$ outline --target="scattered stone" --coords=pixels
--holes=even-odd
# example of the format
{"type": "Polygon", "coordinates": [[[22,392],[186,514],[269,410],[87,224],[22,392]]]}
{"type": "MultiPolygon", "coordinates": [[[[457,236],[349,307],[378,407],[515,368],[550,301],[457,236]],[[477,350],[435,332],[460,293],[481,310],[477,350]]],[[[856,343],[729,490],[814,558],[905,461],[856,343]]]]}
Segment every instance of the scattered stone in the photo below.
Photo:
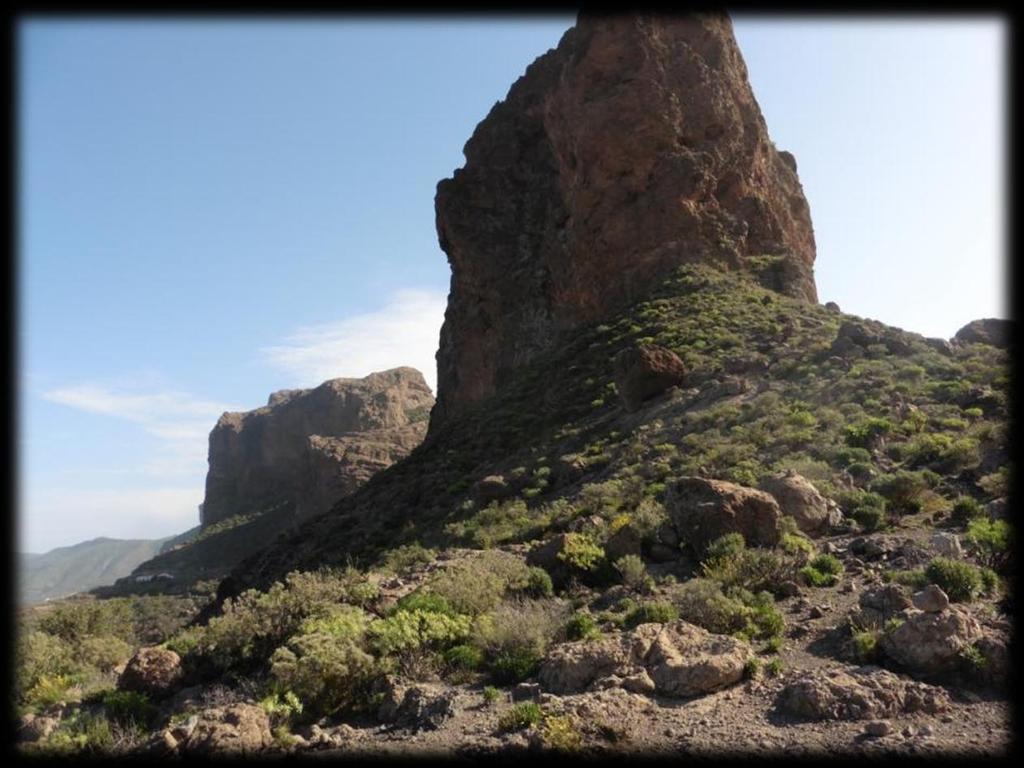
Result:
{"type": "Polygon", "coordinates": [[[930,584],[913,596],[913,603],[915,607],[927,613],[937,613],[945,610],[949,603],[948,597],[944,591],[934,584],[930,584]]]}
{"type": "Polygon", "coordinates": [[[513,701],[537,700],[541,693],[541,686],[536,683],[529,683],[525,682],[517,685],[512,689],[511,696],[513,701]]]}
{"type": "Polygon", "coordinates": [[[867,722],[864,730],[867,735],[874,737],[882,737],[888,735],[891,731],[891,726],[889,722],[883,720],[867,722]]]}
{"type": "Polygon", "coordinates": [[[819,606],[813,606],[810,610],[808,614],[810,618],[815,619],[822,618],[825,614],[824,610],[819,606]]]}
{"type": "Polygon", "coordinates": [[[182,681],[183,675],[180,658],[177,653],[168,649],[157,647],[142,647],[132,656],[118,680],[118,689],[140,692],[154,698],[162,698],[171,694],[182,681]]]}
{"type": "Polygon", "coordinates": [[[749,546],[774,546],[779,540],[778,522],[782,514],[775,498],[766,492],[722,481],[696,477],[683,477],[668,485],[665,492],[665,507],[682,540],[686,541],[699,553],[704,551],[709,543],[726,533],[740,532],[749,546]]]}
{"type": "Polygon", "coordinates": [[[801,588],[797,582],[790,580],[788,580],[781,583],[778,588],[778,593],[780,597],[792,597],[799,596],[802,592],[801,588]]]}
{"type": "Polygon", "coordinates": [[[992,520],[1007,519],[1007,513],[1008,505],[1006,496],[989,502],[985,506],[985,510],[988,517],[992,520]]]}
{"type": "Polygon", "coordinates": [[[837,313],[841,312],[840,306],[834,301],[830,301],[825,303],[824,308],[832,312],[837,313]]]}

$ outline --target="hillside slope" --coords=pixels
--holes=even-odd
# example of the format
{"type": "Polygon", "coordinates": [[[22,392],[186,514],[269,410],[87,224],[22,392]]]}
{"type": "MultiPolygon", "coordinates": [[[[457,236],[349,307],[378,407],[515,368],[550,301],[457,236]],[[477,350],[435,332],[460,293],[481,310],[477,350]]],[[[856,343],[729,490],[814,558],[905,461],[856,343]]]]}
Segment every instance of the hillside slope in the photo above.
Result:
{"type": "Polygon", "coordinates": [[[148,540],[122,540],[101,537],[71,546],[57,548],[43,554],[19,554],[19,601],[24,605],[81,592],[103,585],[109,585],[132,572],[138,565],[157,555],[170,539],[148,540]]]}
{"type": "Polygon", "coordinates": [[[405,460],[382,473],[327,514],[243,564],[234,575],[236,586],[265,586],[292,570],[356,560],[367,563],[383,550],[416,541],[429,546],[525,541],[565,527],[577,517],[631,510],[642,497],[661,499],[665,484],[678,477],[697,474],[753,485],[775,472],[792,469],[804,474],[852,516],[861,496],[901,471],[916,472],[924,485],[922,515],[943,514],[962,493],[985,503],[1006,494],[1007,352],[986,344],[956,344],[935,340],[780,295],[744,274],[694,266],[684,267],[647,300],[606,321],[579,331],[571,342],[513,373],[499,393],[450,421],[405,460]],[[616,393],[613,360],[622,349],[651,342],[678,353],[687,371],[684,386],[634,413],[626,411],[616,393]],[[473,488],[495,474],[505,480],[504,500],[483,505],[473,488]]]}

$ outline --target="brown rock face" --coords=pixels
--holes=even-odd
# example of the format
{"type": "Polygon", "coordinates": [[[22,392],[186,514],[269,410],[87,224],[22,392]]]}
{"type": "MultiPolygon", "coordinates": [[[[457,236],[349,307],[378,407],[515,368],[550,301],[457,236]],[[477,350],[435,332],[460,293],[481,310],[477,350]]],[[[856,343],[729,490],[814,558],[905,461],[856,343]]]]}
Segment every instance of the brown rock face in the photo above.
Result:
{"type": "Polygon", "coordinates": [[[307,517],[327,510],[332,504],[355,489],[380,470],[408,454],[423,438],[433,397],[419,372],[411,368],[399,368],[358,379],[334,379],[310,390],[288,390],[272,394],[266,407],[243,413],[224,413],[210,435],[209,466],[201,521],[204,527],[230,517],[262,511],[283,504],[293,504],[296,517],[307,517]]]}
{"type": "Polygon", "coordinates": [[[452,267],[451,291],[438,354],[439,394],[431,424],[492,393],[505,373],[529,360],[578,325],[595,320],[644,296],[677,265],[696,262],[757,271],[769,286],[788,295],[817,301],[812,269],[816,251],[809,212],[791,154],[777,151],[769,138],[727,16],[583,16],[554,49],[537,59],[478,127],[465,147],[466,165],[438,184],[436,210],[439,239],[452,267]],[[770,268],[749,259],[772,255],[770,268]]]}

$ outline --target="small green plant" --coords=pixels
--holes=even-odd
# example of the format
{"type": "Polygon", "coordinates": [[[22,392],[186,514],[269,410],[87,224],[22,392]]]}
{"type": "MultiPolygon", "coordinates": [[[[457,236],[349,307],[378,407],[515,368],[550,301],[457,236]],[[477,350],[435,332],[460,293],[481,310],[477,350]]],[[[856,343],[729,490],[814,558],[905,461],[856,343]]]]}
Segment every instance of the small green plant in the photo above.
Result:
{"type": "Polygon", "coordinates": [[[534,702],[522,702],[513,706],[499,717],[498,725],[500,730],[507,732],[525,729],[540,722],[543,716],[541,706],[534,702]]]}
{"type": "Polygon", "coordinates": [[[495,686],[488,685],[483,688],[482,694],[484,701],[487,706],[493,706],[501,697],[501,691],[495,686]]]}
{"type": "Polygon", "coordinates": [[[875,660],[877,656],[878,648],[879,630],[859,630],[853,632],[852,638],[854,653],[858,661],[862,663],[869,663],[875,660]]]}
{"type": "Polygon", "coordinates": [[[891,582],[914,589],[922,589],[930,582],[923,569],[911,569],[909,570],[888,570],[882,573],[883,582],[887,583],[891,582]]]}
{"type": "Polygon", "coordinates": [[[959,656],[961,660],[970,672],[975,674],[982,673],[986,668],[988,662],[977,646],[972,645],[964,648],[960,651],[959,656]]]}
{"type": "Polygon", "coordinates": [[[960,526],[966,526],[973,520],[984,514],[984,510],[977,500],[968,496],[960,496],[954,503],[950,515],[950,521],[954,524],[960,526]]]}
{"type": "Polygon", "coordinates": [[[832,555],[823,554],[816,557],[806,566],[800,570],[800,574],[809,585],[817,587],[833,586],[838,580],[843,571],[843,567],[840,561],[832,555]]]}
{"type": "Polygon", "coordinates": [[[282,693],[274,692],[259,701],[259,705],[268,715],[273,723],[283,724],[291,722],[303,714],[303,708],[302,702],[294,692],[289,690],[282,693]]]}
{"type": "Polygon", "coordinates": [[[970,521],[967,531],[966,539],[983,565],[997,571],[1005,570],[1009,560],[1011,533],[1009,524],[1004,520],[992,520],[982,517],[970,521]]]}
{"type": "Polygon", "coordinates": [[[548,573],[542,568],[533,566],[529,568],[527,578],[527,583],[523,591],[532,597],[537,598],[551,597],[554,592],[552,579],[548,573]]]}
{"type": "Polygon", "coordinates": [[[646,568],[642,559],[638,555],[629,554],[619,558],[614,564],[614,568],[619,574],[624,585],[630,588],[637,589],[643,585],[646,574],[646,568]]]}
{"type": "Polygon", "coordinates": [[[562,551],[558,553],[557,557],[568,565],[580,571],[588,572],[595,570],[604,558],[604,550],[589,535],[581,533],[571,533],[566,535],[564,546],[562,551]]]}
{"type": "Polygon", "coordinates": [[[751,657],[745,662],[744,669],[744,676],[748,679],[756,679],[760,677],[762,670],[761,661],[756,657],[751,657]]]}
{"type": "Polygon", "coordinates": [[[484,663],[484,655],[481,650],[472,645],[466,644],[460,644],[450,648],[444,652],[444,657],[445,663],[449,669],[453,670],[468,671],[475,671],[481,668],[484,663]]]}
{"type": "Polygon", "coordinates": [[[601,633],[596,621],[590,613],[582,612],[578,612],[573,615],[566,624],[565,631],[567,639],[572,640],[585,640],[600,637],[601,633]]]}
{"type": "Polygon", "coordinates": [[[978,569],[969,563],[953,560],[946,558],[936,557],[926,567],[924,572],[927,579],[941,588],[947,595],[952,602],[971,602],[982,590],[982,580],[978,569]]]}
{"type": "Polygon", "coordinates": [[[671,603],[652,601],[643,603],[628,612],[624,620],[624,625],[628,628],[633,628],[645,623],[667,623],[673,621],[679,617],[679,612],[671,603]]]}
{"type": "Polygon", "coordinates": [[[570,715],[555,716],[548,715],[543,718],[541,733],[542,739],[545,746],[557,752],[571,753],[579,750],[582,744],[582,736],[576,726],[575,719],[570,715]]]}
{"type": "Polygon", "coordinates": [[[506,649],[497,654],[490,663],[491,673],[496,681],[503,684],[511,684],[520,682],[532,676],[540,665],[541,657],[532,647],[520,646],[506,649]]]}
{"type": "Polygon", "coordinates": [[[765,668],[766,673],[771,677],[776,677],[782,673],[783,669],[783,664],[780,658],[776,658],[768,663],[765,668]]]}
{"type": "Polygon", "coordinates": [[[148,727],[157,714],[157,707],[151,703],[146,695],[135,691],[123,691],[113,690],[107,692],[103,695],[102,702],[107,717],[112,721],[124,726],[135,725],[142,727],[148,727]]]}

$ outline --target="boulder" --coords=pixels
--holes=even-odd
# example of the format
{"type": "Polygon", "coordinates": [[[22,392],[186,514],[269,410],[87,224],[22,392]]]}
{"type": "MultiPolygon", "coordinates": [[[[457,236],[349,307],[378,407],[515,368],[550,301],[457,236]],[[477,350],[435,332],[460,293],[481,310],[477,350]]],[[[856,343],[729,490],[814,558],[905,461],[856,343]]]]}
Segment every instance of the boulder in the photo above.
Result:
{"type": "Polygon", "coordinates": [[[869,619],[870,623],[879,625],[901,613],[912,604],[903,589],[898,584],[887,584],[870,588],[861,593],[858,599],[862,613],[869,619]]]}
{"type": "Polygon", "coordinates": [[[946,532],[936,532],[931,538],[931,544],[933,549],[940,555],[949,558],[960,559],[963,555],[963,549],[959,538],[957,535],[946,532]]]}
{"type": "Polygon", "coordinates": [[[630,412],[638,410],[643,402],[662,393],[671,387],[681,385],[685,378],[686,371],[681,359],[673,351],[653,345],[644,345],[631,347],[620,351],[615,359],[614,372],[618,393],[626,410],[630,412]]]}
{"type": "Polygon", "coordinates": [[[954,337],[956,341],[964,343],[979,343],[988,344],[1003,349],[1008,349],[1012,341],[1013,327],[1013,321],[1004,319],[986,318],[972,321],[958,330],[954,337]]]}
{"type": "MultiPolygon", "coordinates": [[[[649,675],[659,694],[671,697],[687,697],[705,694],[739,682],[743,677],[745,665],[753,652],[748,643],[730,636],[714,634],[682,620],[658,627],[655,635],[653,629],[646,629],[648,634],[653,634],[648,650],[639,659],[649,675]]],[[[637,634],[644,633],[645,626],[637,627],[637,634]]]]}
{"type": "Polygon", "coordinates": [[[937,676],[955,672],[959,665],[960,654],[982,637],[983,633],[978,621],[966,610],[952,604],[937,614],[914,609],[906,609],[901,615],[903,622],[883,633],[879,642],[879,647],[885,656],[907,671],[928,676],[937,676]]]}
{"type": "Polygon", "coordinates": [[[136,691],[154,698],[162,698],[171,694],[182,682],[183,672],[179,655],[168,649],[157,647],[142,647],[132,656],[118,680],[118,689],[136,691]]]}
{"type": "Polygon", "coordinates": [[[510,490],[509,486],[504,477],[500,475],[489,475],[477,481],[472,488],[472,496],[479,506],[485,506],[493,501],[503,499],[509,494],[510,490]]]}
{"type": "Polygon", "coordinates": [[[17,734],[18,742],[33,743],[48,738],[60,724],[60,718],[42,715],[28,714],[19,719],[17,734]]]}
{"type": "Polygon", "coordinates": [[[906,679],[890,672],[873,667],[863,667],[855,670],[821,669],[803,673],[780,691],[777,702],[780,709],[791,715],[807,720],[871,720],[921,712],[934,715],[950,708],[949,695],[941,688],[906,679]]]}
{"type": "Polygon", "coordinates": [[[723,481],[696,477],[684,477],[666,486],[664,505],[682,541],[687,543],[698,553],[702,553],[710,542],[723,535],[735,532],[741,533],[750,546],[774,546],[779,540],[778,522],[782,514],[776,499],[766,492],[723,481]]]}
{"type": "Polygon", "coordinates": [[[640,555],[642,542],[640,534],[629,524],[621,528],[611,535],[605,543],[604,548],[607,559],[613,563],[620,558],[626,555],[640,555]]]}
{"type": "Polygon", "coordinates": [[[186,752],[197,755],[224,755],[253,754],[267,749],[273,742],[268,715],[260,706],[249,703],[241,703],[205,710],[199,713],[196,724],[183,746],[186,752]]]}
{"type": "Polygon", "coordinates": [[[713,634],[699,627],[681,620],[665,624],[644,624],[628,633],[603,637],[597,640],[572,642],[555,646],[544,659],[537,677],[545,691],[559,695],[611,687],[620,687],[636,693],[652,693],[679,698],[705,694],[738,682],[743,677],[745,664],[753,652],[748,643],[729,636],[713,634]]]}
{"type": "Polygon", "coordinates": [[[801,531],[810,535],[819,535],[827,532],[831,516],[828,501],[814,486],[809,480],[789,469],[784,474],[769,478],[762,482],[761,489],[771,494],[778,503],[782,515],[793,517],[801,531]]]}
{"type": "Polygon", "coordinates": [[[914,607],[926,613],[938,613],[946,609],[949,605],[949,599],[945,592],[934,584],[930,584],[922,590],[914,595],[912,599],[914,607]]]}

